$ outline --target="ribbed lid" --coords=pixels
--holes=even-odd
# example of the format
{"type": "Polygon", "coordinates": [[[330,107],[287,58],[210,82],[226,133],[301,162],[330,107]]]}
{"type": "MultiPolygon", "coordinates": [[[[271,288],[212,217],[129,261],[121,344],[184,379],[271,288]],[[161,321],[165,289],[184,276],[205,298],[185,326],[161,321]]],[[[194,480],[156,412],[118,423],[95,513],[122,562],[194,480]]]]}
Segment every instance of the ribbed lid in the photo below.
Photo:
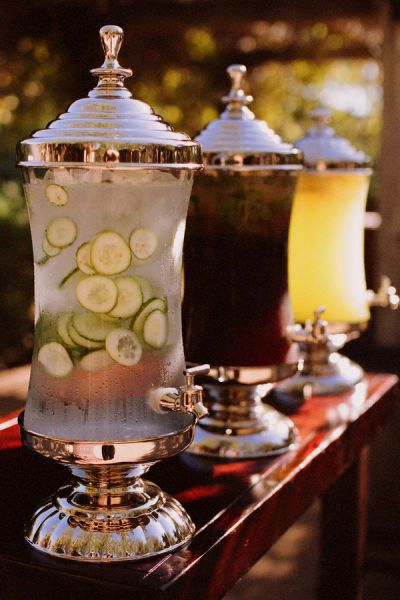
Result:
{"type": "Polygon", "coordinates": [[[342,169],[367,168],[371,166],[371,159],[361,151],[359,151],[345,138],[339,137],[335,132],[333,128],[328,126],[332,116],[331,111],[323,107],[319,107],[309,112],[309,116],[315,121],[315,127],[309,129],[304,137],[296,142],[295,146],[303,152],[305,166],[313,169],[324,170],[338,168],[342,169]]]}
{"type": "Polygon", "coordinates": [[[100,31],[101,42],[105,53],[105,60],[102,66],[91,71],[92,75],[100,77],[97,86],[89,93],[88,97],[76,101],[71,105],[66,113],[62,114],[45,129],[34,132],[31,138],[20,142],[17,148],[19,164],[25,166],[41,166],[73,164],[103,165],[110,162],[116,167],[138,166],[155,167],[159,166],[194,169],[201,167],[202,161],[200,145],[190,139],[188,135],[175,131],[145,103],[132,98],[132,94],[124,85],[124,79],[132,75],[132,71],[121,67],[117,59],[123,38],[123,31],[119,26],[103,26],[100,31]]]}
{"type": "Polygon", "coordinates": [[[212,121],[205,127],[195,139],[201,143],[206,164],[213,165],[265,165],[290,168],[301,168],[301,153],[290,144],[284,143],[278,135],[262,120],[256,119],[254,113],[246,106],[253,101],[252,96],[246,95],[242,87],[243,79],[247,71],[245,65],[232,65],[226,68],[232,82],[232,86],[228,95],[223,97],[222,102],[227,105],[219,118],[212,121]]]}

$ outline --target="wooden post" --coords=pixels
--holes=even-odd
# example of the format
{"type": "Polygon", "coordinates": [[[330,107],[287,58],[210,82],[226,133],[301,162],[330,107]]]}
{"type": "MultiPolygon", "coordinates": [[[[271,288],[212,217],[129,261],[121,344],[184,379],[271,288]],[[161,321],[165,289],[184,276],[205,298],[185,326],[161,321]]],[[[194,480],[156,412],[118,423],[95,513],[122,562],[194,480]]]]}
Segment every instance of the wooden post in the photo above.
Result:
{"type": "MultiPolygon", "coordinates": [[[[400,289],[400,9],[397,2],[393,1],[387,5],[384,26],[384,45],[383,58],[384,80],[384,94],[382,148],[379,169],[379,209],[383,219],[378,238],[378,268],[380,273],[388,275],[396,287],[400,289]]],[[[378,345],[388,347],[400,346],[400,310],[392,311],[388,309],[377,309],[375,319],[375,337],[378,345]]]]}
{"type": "Polygon", "coordinates": [[[365,447],[359,457],[325,493],[322,498],[320,563],[320,577],[318,595],[319,600],[362,600],[362,574],[365,552],[367,513],[368,448],[365,447]]]}

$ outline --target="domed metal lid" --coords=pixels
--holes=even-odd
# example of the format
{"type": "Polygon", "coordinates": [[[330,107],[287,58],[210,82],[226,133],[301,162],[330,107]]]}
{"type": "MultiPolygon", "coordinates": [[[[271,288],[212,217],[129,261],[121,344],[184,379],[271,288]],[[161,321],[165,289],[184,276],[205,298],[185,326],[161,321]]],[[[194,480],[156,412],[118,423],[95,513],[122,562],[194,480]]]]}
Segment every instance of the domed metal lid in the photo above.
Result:
{"type": "Polygon", "coordinates": [[[362,152],[357,150],[347,139],[338,136],[335,132],[333,128],[328,126],[332,116],[331,111],[323,107],[319,107],[309,112],[309,116],[315,121],[315,127],[308,130],[304,138],[297,141],[295,145],[303,152],[305,165],[306,167],[320,171],[332,169],[345,169],[353,170],[359,168],[370,168],[372,163],[370,158],[362,152]]]}
{"type": "Polygon", "coordinates": [[[232,86],[228,95],[223,97],[222,102],[227,106],[219,118],[212,121],[205,127],[195,139],[201,143],[204,157],[206,164],[216,166],[267,166],[271,168],[279,168],[300,169],[302,161],[301,153],[290,144],[284,143],[278,135],[268,126],[266,122],[255,118],[254,113],[246,106],[253,100],[252,96],[246,95],[242,87],[243,79],[247,71],[245,65],[232,65],[226,68],[232,82],[232,86]]]}
{"type": "Polygon", "coordinates": [[[149,105],[133,98],[131,93],[124,85],[124,79],[132,75],[132,70],[120,67],[117,57],[123,38],[123,31],[120,27],[109,25],[100,28],[100,36],[105,55],[105,60],[102,66],[91,71],[92,75],[100,77],[97,86],[89,93],[88,97],[78,100],[71,105],[66,113],[62,114],[45,129],[34,132],[31,138],[20,142],[17,147],[17,158],[21,166],[34,167],[47,166],[77,166],[83,163],[87,166],[102,166],[106,163],[113,167],[160,167],[194,169],[202,168],[202,161],[200,145],[190,139],[187,134],[176,132],[155,113],[149,105]]]}

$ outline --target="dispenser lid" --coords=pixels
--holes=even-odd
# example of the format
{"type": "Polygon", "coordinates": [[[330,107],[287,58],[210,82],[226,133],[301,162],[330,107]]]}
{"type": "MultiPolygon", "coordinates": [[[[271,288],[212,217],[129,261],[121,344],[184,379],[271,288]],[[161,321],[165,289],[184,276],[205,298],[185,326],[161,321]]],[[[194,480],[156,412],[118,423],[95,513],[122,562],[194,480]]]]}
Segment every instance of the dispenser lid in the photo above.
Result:
{"type": "Polygon", "coordinates": [[[148,104],[132,98],[132,94],[124,85],[124,79],[132,75],[132,71],[121,67],[117,59],[123,38],[123,31],[119,26],[108,25],[100,28],[100,36],[105,55],[105,60],[102,66],[90,72],[99,78],[98,84],[86,97],[71,104],[66,113],[62,114],[45,129],[34,132],[30,138],[19,143],[17,147],[17,158],[20,166],[35,167],[64,166],[77,166],[83,163],[87,166],[134,167],[158,167],[186,169],[199,169],[202,165],[201,149],[199,144],[191,140],[188,135],[174,131],[148,104]]]}
{"type": "Polygon", "coordinates": [[[315,121],[315,126],[309,129],[304,137],[297,141],[295,145],[303,152],[305,166],[320,171],[324,171],[330,169],[342,169],[369,168],[372,164],[370,157],[358,150],[345,138],[339,137],[335,132],[333,128],[328,126],[332,116],[331,110],[323,107],[317,107],[308,114],[315,121]]]}
{"type": "Polygon", "coordinates": [[[221,166],[267,166],[274,168],[300,169],[302,162],[301,152],[290,144],[284,143],[278,135],[262,120],[256,119],[254,113],[248,108],[248,104],[252,102],[252,96],[246,95],[242,87],[243,80],[247,70],[244,65],[231,65],[226,69],[233,83],[229,94],[223,97],[222,101],[226,106],[220,117],[210,122],[195,139],[201,143],[206,165],[221,166]]]}

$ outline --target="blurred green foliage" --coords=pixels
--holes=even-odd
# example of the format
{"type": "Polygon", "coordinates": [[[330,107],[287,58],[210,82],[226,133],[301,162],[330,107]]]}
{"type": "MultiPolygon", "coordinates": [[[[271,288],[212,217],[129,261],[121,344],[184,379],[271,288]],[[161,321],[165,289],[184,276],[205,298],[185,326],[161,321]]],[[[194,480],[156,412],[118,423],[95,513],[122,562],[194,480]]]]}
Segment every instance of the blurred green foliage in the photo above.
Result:
{"type": "MultiPolygon", "coordinates": [[[[76,33],[75,43],[66,44],[62,37],[50,29],[34,36],[21,29],[15,42],[0,49],[0,237],[3,249],[0,255],[1,284],[0,289],[0,326],[2,333],[0,340],[0,368],[29,360],[32,342],[32,306],[33,286],[31,248],[27,217],[20,176],[15,167],[15,145],[18,140],[28,136],[32,130],[42,128],[64,110],[73,99],[86,94],[93,84],[86,70],[99,64],[86,62],[97,56],[101,60],[97,39],[76,33]],[[94,48],[80,61],[82,47],[94,48]]],[[[281,25],[274,28],[259,24],[250,34],[244,33],[234,37],[216,35],[212,27],[190,25],[185,27],[171,52],[163,52],[170,44],[168,28],[158,24],[156,42],[150,38],[142,46],[127,36],[121,57],[122,65],[137,67],[136,76],[127,83],[135,96],[147,102],[175,127],[194,135],[221,111],[220,97],[229,90],[229,81],[223,69],[230,63],[225,58],[238,52],[250,53],[266,46],[273,49],[285,46],[288,30],[281,25]]],[[[260,60],[250,71],[247,85],[255,99],[252,107],[258,118],[265,119],[285,140],[292,141],[301,136],[310,125],[307,115],[309,109],[322,102],[333,109],[333,125],[339,134],[349,138],[358,147],[377,159],[381,124],[382,74],[379,62],[371,59],[345,59],[317,60],[296,59],[284,62],[260,60]]],[[[316,23],[303,29],[303,44],[324,45],[329,48],[340,48],[346,39],[323,23],[316,23]]]]}

